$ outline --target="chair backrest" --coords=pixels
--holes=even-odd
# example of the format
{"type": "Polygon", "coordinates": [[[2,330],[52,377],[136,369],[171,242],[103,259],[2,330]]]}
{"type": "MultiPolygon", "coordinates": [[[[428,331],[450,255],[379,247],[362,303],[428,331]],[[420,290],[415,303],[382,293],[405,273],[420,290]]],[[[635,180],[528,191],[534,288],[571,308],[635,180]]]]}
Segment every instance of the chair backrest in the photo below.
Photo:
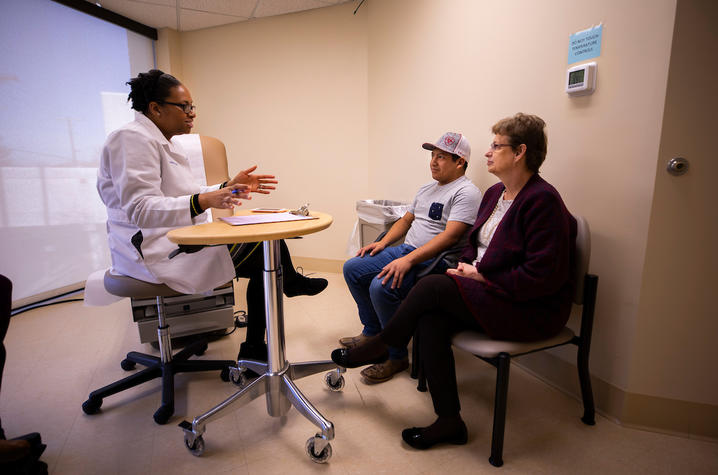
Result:
{"type": "Polygon", "coordinates": [[[577,222],[576,249],[575,261],[573,270],[576,287],[573,302],[579,305],[583,305],[584,283],[584,278],[588,271],[591,249],[591,242],[590,229],[588,223],[584,217],[580,216],[574,216],[577,222]]]}
{"type": "MultiPolygon", "coordinates": [[[[200,135],[200,138],[207,185],[221,183],[229,179],[226,149],[224,144],[218,139],[213,137],[200,135]]],[[[232,210],[211,209],[213,218],[214,219],[225,216],[230,216],[233,214],[232,210]]]]}

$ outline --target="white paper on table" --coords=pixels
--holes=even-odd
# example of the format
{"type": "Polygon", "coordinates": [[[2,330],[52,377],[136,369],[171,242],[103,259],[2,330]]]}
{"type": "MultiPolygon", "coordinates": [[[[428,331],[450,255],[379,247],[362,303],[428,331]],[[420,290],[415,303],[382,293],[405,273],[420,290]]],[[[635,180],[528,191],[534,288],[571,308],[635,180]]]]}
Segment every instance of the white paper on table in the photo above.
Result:
{"type": "Polygon", "coordinates": [[[292,214],[288,212],[283,213],[267,213],[226,217],[219,218],[232,226],[241,225],[257,224],[266,223],[283,222],[303,220],[314,219],[318,219],[317,217],[309,216],[301,216],[292,214]]]}

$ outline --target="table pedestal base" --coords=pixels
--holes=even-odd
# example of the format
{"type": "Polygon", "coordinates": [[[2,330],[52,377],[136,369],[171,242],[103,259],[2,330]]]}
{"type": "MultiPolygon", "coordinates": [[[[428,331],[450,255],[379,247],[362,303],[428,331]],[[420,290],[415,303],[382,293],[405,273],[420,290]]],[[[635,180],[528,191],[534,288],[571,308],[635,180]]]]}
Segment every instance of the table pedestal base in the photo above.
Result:
{"type": "Polygon", "coordinates": [[[334,370],[326,374],[325,381],[331,390],[338,391],[344,387],[344,379],[342,373],[346,371],[331,361],[320,361],[296,363],[288,363],[285,354],[284,321],[283,310],[282,271],[280,261],[280,244],[278,240],[263,241],[264,262],[263,277],[265,300],[265,311],[268,354],[266,362],[250,360],[238,360],[236,368],[230,368],[230,380],[243,387],[239,391],[205,413],[195,418],[192,423],[185,421],[179,424],[184,431],[185,445],[192,454],[198,456],[204,452],[204,441],[202,436],[207,422],[218,417],[222,411],[232,405],[240,407],[265,393],[268,413],[272,417],[282,417],[293,406],[303,415],[322,430],[307,441],[306,448],[311,459],[318,463],[325,463],[331,456],[331,447],[327,441],[334,439],[334,427],[304,396],[292,381],[300,378],[326,370],[334,370]],[[261,376],[248,384],[243,372],[248,368],[261,376]]]}
{"type": "Polygon", "coordinates": [[[230,379],[236,384],[243,386],[240,390],[205,413],[194,418],[193,422],[183,421],[180,425],[185,433],[185,444],[192,454],[198,456],[204,452],[203,434],[207,423],[219,417],[224,410],[232,406],[236,409],[265,394],[267,409],[269,416],[282,417],[293,406],[306,418],[320,428],[321,432],[310,438],[307,442],[308,455],[315,461],[321,463],[327,461],[331,455],[331,448],[327,442],[334,438],[334,425],[324,417],[305,397],[293,381],[326,370],[332,370],[325,377],[325,381],[330,389],[336,391],[341,390],[344,384],[343,373],[346,369],[338,367],[331,361],[319,361],[285,364],[285,370],[277,373],[269,372],[267,363],[250,360],[239,360],[237,366],[230,369],[230,379]],[[248,383],[244,372],[248,369],[262,374],[256,379],[248,383]]]}

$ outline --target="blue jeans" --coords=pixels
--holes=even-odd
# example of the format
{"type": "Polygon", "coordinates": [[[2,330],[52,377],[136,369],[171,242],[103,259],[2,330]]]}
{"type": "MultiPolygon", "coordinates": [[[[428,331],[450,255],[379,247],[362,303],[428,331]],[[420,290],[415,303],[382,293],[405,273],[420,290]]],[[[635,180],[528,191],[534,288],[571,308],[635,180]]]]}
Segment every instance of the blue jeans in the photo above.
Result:
{"type": "MultiPolygon", "coordinates": [[[[417,273],[429,265],[431,260],[424,262],[413,267],[403,278],[401,288],[391,289],[392,278],[384,286],[381,279],[376,278],[384,266],[396,259],[412,252],[416,248],[406,244],[386,248],[374,256],[355,257],[348,260],[343,267],[344,278],[353,297],[357,304],[359,316],[364,327],[362,333],[367,336],[377,335],[385,326],[393,316],[399,306],[416,282],[417,273]]],[[[408,354],[406,347],[402,348],[391,348],[389,350],[390,359],[404,359],[408,354]]],[[[435,267],[434,272],[444,272],[449,267],[442,261],[435,267]]]]}

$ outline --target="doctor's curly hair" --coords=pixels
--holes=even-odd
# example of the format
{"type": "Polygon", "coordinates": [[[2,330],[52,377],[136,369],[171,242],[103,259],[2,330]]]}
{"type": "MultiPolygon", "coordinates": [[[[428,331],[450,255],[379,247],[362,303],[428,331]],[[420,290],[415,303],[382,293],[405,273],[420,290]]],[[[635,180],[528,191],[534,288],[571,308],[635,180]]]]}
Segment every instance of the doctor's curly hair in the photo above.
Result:
{"type": "Polygon", "coordinates": [[[153,69],[145,73],[141,73],[136,77],[125,83],[130,86],[131,90],[128,96],[128,101],[132,101],[132,109],[143,113],[147,112],[150,102],[161,102],[165,99],[170,96],[170,89],[183,84],[173,76],[157,69],[153,69]]]}

